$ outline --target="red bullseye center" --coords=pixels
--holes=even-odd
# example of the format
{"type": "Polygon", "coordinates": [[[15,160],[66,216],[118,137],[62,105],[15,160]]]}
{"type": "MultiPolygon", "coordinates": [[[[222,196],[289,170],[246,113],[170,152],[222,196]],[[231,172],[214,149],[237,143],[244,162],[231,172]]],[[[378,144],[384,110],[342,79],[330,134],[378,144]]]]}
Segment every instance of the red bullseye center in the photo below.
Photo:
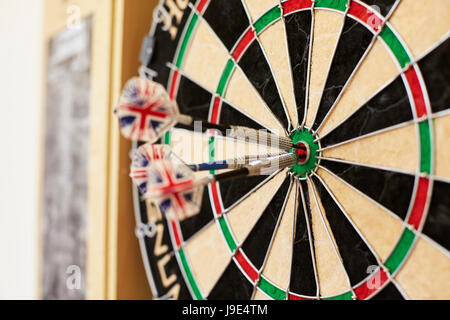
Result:
{"type": "Polygon", "coordinates": [[[302,164],[306,163],[309,159],[309,149],[308,145],[304,142],[298,142],[295,146],[293,152],[297,155],[299,159],[299,163],[302,164]]]}

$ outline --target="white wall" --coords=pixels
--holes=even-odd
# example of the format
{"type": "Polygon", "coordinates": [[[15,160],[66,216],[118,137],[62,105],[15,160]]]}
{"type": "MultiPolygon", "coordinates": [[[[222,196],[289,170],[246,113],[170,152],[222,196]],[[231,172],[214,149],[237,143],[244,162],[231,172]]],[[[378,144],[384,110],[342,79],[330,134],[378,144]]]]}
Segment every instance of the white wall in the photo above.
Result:
{"type": "Polygon", "coordinates": [[[39,187],[39,171],[41,115],[42,50],[43,0],[0,0],[0,151],[0,299],[37,299],[37,231],[37,222],[39,187]]]}

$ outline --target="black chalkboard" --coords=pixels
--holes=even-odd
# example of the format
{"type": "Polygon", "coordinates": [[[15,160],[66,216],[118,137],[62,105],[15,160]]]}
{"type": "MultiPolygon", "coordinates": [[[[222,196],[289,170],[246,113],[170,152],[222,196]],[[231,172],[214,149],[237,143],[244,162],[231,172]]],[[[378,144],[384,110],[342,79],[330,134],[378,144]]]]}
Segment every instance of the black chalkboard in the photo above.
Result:
{"type": "Polygon", "coordinates": [[[44,174],[42,230],[43,237],[42,278],[42,299],[85,299],[85,273],[87,222],[87,194],[89,135],[89,111],[91,52],[91,19],[87,19],[59,33],[49,42],[46,89],[45,134],[45,168],[44,174]]]}

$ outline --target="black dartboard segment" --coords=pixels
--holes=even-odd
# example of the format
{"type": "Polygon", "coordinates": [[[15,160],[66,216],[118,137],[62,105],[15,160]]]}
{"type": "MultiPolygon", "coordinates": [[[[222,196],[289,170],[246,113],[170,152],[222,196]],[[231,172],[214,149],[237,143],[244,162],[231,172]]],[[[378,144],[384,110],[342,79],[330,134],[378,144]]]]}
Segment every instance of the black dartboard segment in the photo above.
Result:
{"type": "Polygon", "coordinates": [[[328,77],[318,110],[313,128],[317,129],[325,118],[335,102],[346,83],[369,46],[374,36],[373,33],[353,19],[347,17],[345,21],[341,36],[339,41],[329,73],[328,77]]]}
{"type": "MultiPolygon", "coordinates": [[[[162,272],[168,275],[176,275],[176,280],[170,290],[166,294],[169,298],[174,296],[181,300],[191,300],[192,296],[183,280],[183,277],[180,271],[179,267],[179,263],[175,257],[175,253],[173,252],[170,257],[170,259],[164,266],[165,259],[161,262],[159,267],[158,272],[162,272]]],[[[163,286],[166,284],[162,281],[161,285],[163,286]]]]}
{"type": "Polygon", "coordinates": [[[431,200],[430,207],[428,213],[428,217],[423,230],[423,233],[435,241],[448,250],[450,250],[450,239],[448,235],[450,231],[450,184],[439,181],[435,181],[433,187],[434,191],[431,200]]]}
{"type": "Polygon", "coordinates": [[[214,300],[249,300],[253,292],[253,287],[252,285],[239,270],[234,261],[232,260],[213,289],[207,299],[214,300]]]}
{"type": "Polygon", "coordinates": [[[286,129],[288,126],[288,120],[285,111],[276,83],[269,65],[259,42],[254,41],[247,50],[245,55],[239,60],[239,65],[242,69],[250,81],[259,93],[268,106],[286,129]]]}
{"type": "Polygon", "coordinates": [[[186,300],[192,299],[191,295],[184,281],[183,276],[175,255],[168,230],[166,226],[167,220],[161,220],[155,224],[156,233],[155,237],[151,237],[145,236],[143,239],[144,245],[148,256],[152,256],[156,263],[149,263],[150,270],[153,275],[163,274],[167,277],[171,277],[172,281],[169,282],[165,281],[160,277],[153,277],[151,281],[157,292],[160,297],[177,295],[177,299],[186,300]]]}
{"type": "Polygon", "coordinates": [[[201,203],[202,209],[200,213],[186,220],[180,222],[180,227],[185,241],[189,240],[193,236],[209,223],[213,220],[213,213],[210,201],[208,192],[204,191],[203,198],[201,203]]]}
{"type": "MultiPolygon", "coordinates": [[[[141,201],[135,210],[141,228],[157,226],[155,236],[146,234],[141,242],[144,247],[147,270],[155,297],[190,299],[373,299],[386,300],[409,298],[440,297],[445,290],[445,261],[449,247],[449,190],[441,144],[446,140],[450,79],[448,68],[449,37],[424,9],[423,18],[408,22],[408,28],[414,29],[424,20],[430,20],[426,32],[407,33],[403,16],[414,16],[418,12],[408,12],[411,1],[381,0],[327,1],[288,0],[270,5],[269,1],[211,0],[190,0],[188,7],[185,0],[162,1],[165,13],[175,29],[163,29],[163,22],[155,23],[152,34],[156,41],[153,57],[148,67],[157,73],[153,80],[164,85],[178,104],[181,113],[222,124],[244,126],[259,129],[280,123],[288,134],[298,134],[305,140],[302,146],[317,147],[316,161],[307,173],[309,180],[288,168],[282,175],[246,177],[218,183],[205,189],[199,214],[182,221],[166,220],[141,201]],[[349,277],[350,284],[331,290],[320,259],[324,257],[312,227],[311,190],[315,191],[338,254],[329,257],[340,264],[332,267],[349,277]],[[320,80],[324,87],[312,128],[289,128],[297,119],[289,119],[279,88],[288,89],[292,86],[300,125],[308,112],[310,79],[318,80],[310,64],[323,60],[324,69],[320,80]],[[343,182],[361,195],[359,202],[374,202],[392,213],[389,221],[377,216],[367,227],[358,214],[374,215],[367,208],[351,209],[343,192],[330,180],[323,178],[315,170],[328,170],[337,182],[343,182]],[[417,158],[418,168],[405,168],[386,151],[399,142],[386,140],[391,128],[415,128],[394,134],[419,146],[417,154],[407,155],[417,158]],[[331,30],[343,26],[332,55],[315,46],[314,38],[330,34],[311,34],[312,30],[331,30]],[[396,239],[389,248],[376,247],[380,243],[364,233],[381,226],[387,228],[386,234],[396,239]],[[361,153],[367,152],[367,144],[358,142],[368,136],[373,142],[382,131],[383,137],[373,147],[376,159],[368,164],[361,153]],[[360,149],[356,155],[349,152],[338,159],[325,159],[326,150],[347,146],[360,149]],[[427,262],[419,259],[425,249],[433,268],[440,268],[432,275],[426,273],[430,265],[416,269],[414,277],[404,277],[405,271],[427,262]],[[380,288],[369,288],[372,266],[387,267],[378,270],[384,280],[380,288]],[[330,110],[341,119],[331,131],[318,128],[327,121],[330,110]],[[221,54],[208,55],[209,50],[199,51],[196,41],[209,41],[201,44],[220,46],[221,54]],[[336,17],[339,27],[315,18],[320,10],[336,17]],[[280,46],[273,45],[276,34],[264,37],[265,32],[279,32],[280,46]],[[380,69],[362,64],[374,56],[380,69]],[[285,252],[277,252],[280,241],[289,241],[285,252]],[[350,102],[345,108],[337,101],[343,97],[350,102]],[[276,65],[287,65],[289,70],[272,70],[276,65]],[[387,25],[377,20],[380,15],[387,17],[387,25]],[[205,59],[193,59],[194,54],[205,54],[205,59]],[[380,23],[379,35],[371,22],[380,23]],[[219,74],[210,75],[207,70],[219,70],[219,74]],[[418,282],[424,286],[414,292],[418,282]],[[180,11],[175,16],[173,3],[180,11]],[[282,57],[288,61],[270,61],[282,57]],[[372,89],[372,78],[378,87],[372,89]],[[417,46],[427,43],[427,49],[417,46]],[[396,70],[385,71],[392,65],[396,70]]],[[[224,152],[212,152],[212,145],[221,146],[219,139],[209,135],[202,143],[211,161],[224,152]]],[[[173,144],[183,126],[179,126],[159,142],[173,144]]],[[[447,7],[442,2],[435,12],[444,12],[447,7]]]]}
{"type": "Polygon", "coordinates": [[[225,1],[213,1],[209,4],[207,9],[203,16],[208,23],[221,40],[230,52],[231,51],[236,42],[249,26],[249,20],[244,8],[241,0],[229,0],[225,1]],[[232,23],[230,23],[230,18],[232,18],[232,23]]]}
{"type": "Polygon", "coordinates": [[[372,6],[378,11],[384,16],[387,16],[391,11],[391,10],[395,4],[399,2],[401,0],[363,0],[362,2],[366,3],[368,5],[372,6]]]}
{"type": "Polygon", "coordinates": [[[368,271],[371,266],[377,266],[377,260],[364,241],[357,232],[355,228],[349,221],[336,202],[317,177],[313,177],[312,179],[316,187],[317,192],[322,204],[324,210],[324,214],[329,223],[330,227],[338,248],[341,259],[352,286],[357,284],[368,277],[368,271]]]}
{"type": "Polygon", "coordinates": [[[414,177],[409,175],[378,169],[354,165],[331,161],[322,161],[320,164],[345,181],[397,215],[403,220],[407,215],[410,204],[415,181],[414,177]]]}
{"type": "Polygon", "coordinates": [[[179,87],[176,99],[181,113],[185,114],[189,114],[198,119],[208,120],[209,110],[212,98],[212,94],[194,82],[187,78],[183,76],[180,77],[179,87]]]}
{"type": "MultiPolygon", "coordinates": [[[[214,95],[191,80],[184,76],[180,76],[179,86],[176,98],[181,114],[188,114],[192,116],[196,119],[208,120],[209,116],[209,111],[214,95]]],[[[222,100],[221,105],[220,118],[221,122],[258,129],[263,129],[263,127],[222,100]]],[[[177,125],[177,127],[187,129],[191,128],[181,125],[177,125]]]]}
{"type": "MultiPolygon", "coordinates": [[[[136,216],[137,214],[140,222],[145,225],[149,222],[147,210],[147,202],[143,201],[139,201],[139,206],[136,211],[136,208],[135,207],[136,216]]],[[[138,195],[140,195],[137,187],[136,186],[134,192],[138,195]]]]}
{"type": "Polygon", "coordinates": [[[329,134],[321,139],[321,143],[324,148],[342,142],[366,135],[373,132],[391,127],[412,120],[413,116],[407,92],[402,78],[398,77],[393,83],[389,85],[379,93],[360,109],[329,134]]]}
{"type": "Polygon", "coordinates": [[[261,269],[274,233],[278,221],[289,190],[290,183],[290,178],[286,178],[286,179],[273,198],[270,203],[245,241],[242,248],[245,253],[258,270],[261,269]]]}
{"type": "MultiPolygon", "coordinates": [[[[181,30],[184,29],[188,20],[191,10],[189,6],[187,6],[180,20],[180,22],[175,25],[177,31],[173,39],[173,34],[172,34],[163,29],[166,27],[161,23],[157,23],[154,38],[156,39],[154,48],[152,58],[148,67],[156,73],[154,80],[164,85],[168,83],[170,74],[170,70],[167,66],[168,62],[172,63],[177,49],[178,44],[182,36],[181,30]]],[[[168,6],[164,6],[165,10],[169,10],[168,6]]]]}
{"type": "Polygon", "coordinates": [[[242,126],[256,129],[258,130],[263,129],[263,127],[250,118],[238,111],[227,103],[222,101],[220,117],[220,121],[223,123],[228,123],[234,125],[242,126]]]}
{"type": "Polygon", "coordinates": [[[251,177],[238,178],[233,180],[227,181],[220,183],[220,189],[222,197],[223,204],[225,208],[229,208],[251,191],[266,180],[268,176],[255,176],[251,177]]]}
{"type": "Polygon", "coordinates": [[[311,36],[312,15],[310,11],[302,11],[292,14],[285,18],[286,31],[289,50],[292,73],[294,85],[294,90],[299,120],[301,124],[305,114],[306,95],[308,76],[309,60],[311,36]]]}
{"type": "Polygon", "coordinates": [[[446,110],[450,107],[450,93],[448,89],[448,85],[450,82],[450,39],[446,39],[438,48],[434,50],[420,61],[418,62],[423,75],[427,88],[432,110],[434,112],[446,110]]]}
{"type": "MultiPolygon", "coordinates": [[[[178,92],[177,93],[176,99],[179,109],[182,114],[189,114],[196,119],[208,120],[208,116],[211,100],[213,96],[212,94],[191,80],[184,76],[180,76],[178,92]]],[[[191,130],[191,126],[186,126],[182,124],[177,124],[176,127],[182,129],[191,130]]]]}
{"type": "Polygon", "coordinates": [[[401,293],[399,291],[394,284],[391,283],[381,290],[378,294],[373,297],[373,300],[405,300],[401,293]]]}
{"type": "Polygon", "coordinates": [[[313,235],[310,231],[312,223],[310,208],[310,201],[307,186],[305,181],[301,181],[299,184],[299,195],[297,205],[297,211],[295,229],[295,234],[293,248],[290,285],[290,291],[300,295],[313,297],[317,295],[317,284],[314,266],[314,249],[312,245],[314,241],[313,235]]]}

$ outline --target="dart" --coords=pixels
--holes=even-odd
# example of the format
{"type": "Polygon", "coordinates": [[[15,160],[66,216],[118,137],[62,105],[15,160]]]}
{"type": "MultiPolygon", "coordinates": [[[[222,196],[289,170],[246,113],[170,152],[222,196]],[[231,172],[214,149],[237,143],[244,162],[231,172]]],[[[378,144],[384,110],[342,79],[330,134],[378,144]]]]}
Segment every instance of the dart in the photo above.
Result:
{"type": "MultiPolygon", "coordinates": [[[[168,145],[161,145],[148,143],[141,146],[133,153],[130,175],[134,183],[144,195],[146,193],[147,189],[148,170],[154,161],[165,160],[180,164],[184,163],[171,149],[168,145]]],[[[264,154],[266,155],[251,156],[247,156],[219,161],[209,162],[197,164],[187,164],[187,167],[194,172],[203,171],[209,171],[229,169],[239,169],[246,165],[259,159],[263,159],[276,156],[272,154],[264,154]]]]}
{"type": "Polygon", "coordinates": [[[251,163],[260,159],[264,159],[275,156],[277,155],[261,155],[257,156],[248,156],[224,160],[197,164],[187,165],[190,169],[196,172],[199,171],[212,171],[228,169],[239,169],[251,163]]]}
{"type": "Polygon", "coordinates": [[[195,121],[201,122],[202,131],[213,130],[219,131],[222,135],[237,139],[269,145],[285,150],[292,148],[292,142],[289,138],[276,135],[272,133],[240,126],[236,126],[217,124],[194,118],[188,115],[180,114],[178,106],[175,101],[171,100],[168,94],[162,85],[147,79],[138,77],[135,77],[127,82],[114,112],[119,119],[120,127],[122,134],[127,138],[134,141],[143,141],[153,143],[163,136],[163,134],[178,124],[193,127],[195,121]]]}
{"type": "Polygon", "coordinates": [[[148,177],[147,188],[144,198],[152,201],[159,205],[161,211],[165,213],[168,218],[173,218],[182,221],[197,214],[200,210],[200,203],[202,196],[204,187],[209,184],[247,176],[254,176],[268,174],[272,173],[276,171],[296,164],[298,160],[298,155],[289,153],[254,161],[237,169],[222,173],[209,175],[205,177],[196,177],[193,170],[184,164],[177,165],[170,161],[165,160],[159,161],[155,161],[150,167],[148,171],[148,177]]]}
{"type": "Polygon", "coordinates": [[[197,214],[200,209],[200,205],[203,193],[203,187],[195,182],[194,172],[185,165],[181,164],[177,165],[170,161],[155,161],[149,168],[147,172],[148,176],[147,185],[149,186],[144,198],[150,200],[158,206],[168,219],[184,220],[197,214]]]}

